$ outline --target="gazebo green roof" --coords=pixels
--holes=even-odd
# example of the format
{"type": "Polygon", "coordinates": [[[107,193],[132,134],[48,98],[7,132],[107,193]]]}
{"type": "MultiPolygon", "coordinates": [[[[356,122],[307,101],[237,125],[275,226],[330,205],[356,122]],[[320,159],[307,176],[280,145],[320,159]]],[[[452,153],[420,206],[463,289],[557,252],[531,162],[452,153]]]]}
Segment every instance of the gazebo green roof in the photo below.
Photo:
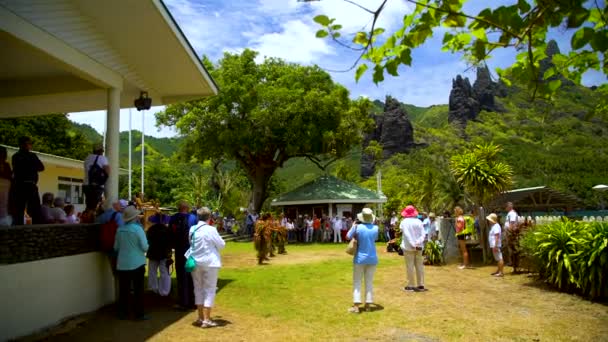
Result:
{"type": "Polygon", "coordinates": [[[387,200],[385,196],[374,191],[363,188],[353,183],[342,180],[332,176],[322,176],[318,178],[278,197],[272,200],[271,205],[276,206],[337,203],[383,203],[387,200]]]}

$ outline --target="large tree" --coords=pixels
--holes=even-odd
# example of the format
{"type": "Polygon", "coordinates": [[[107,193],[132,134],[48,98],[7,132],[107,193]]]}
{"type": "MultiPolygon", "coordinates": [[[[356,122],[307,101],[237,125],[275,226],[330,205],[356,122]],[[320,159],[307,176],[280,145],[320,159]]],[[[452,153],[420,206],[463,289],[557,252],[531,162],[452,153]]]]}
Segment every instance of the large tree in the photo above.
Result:
{"type": "Polygon", "coordinates": [[[332,18],[321,14],[313,19],[323,27],[317,33],[317,37],[330,38],[361,53],[349,70],[357,67],[356,76],[358,80],[368,68],[368,64],[359,62],[362,58],[373,65],[373,81],[378,82],[384,81],[384,72],[397,77],[399,65],[411,66],[413,49],[423,46],[439,27],[448,28],[443,34],[443,50],[464,53],[464,58],[474,64],[486,61],[496,49],[513,49],[519,52],[513,65],[500,73],[506,76],[504,82],[514,79],[529,86],[537,94],[552,95],[563,81],[554,74],[559,73],[579,84],[583,73],[590,69],[600,70],[608,76],[608,60],[605,55],[608,48],[608,11],[603,0],[513,0],[511,5],[492,6],[492,2],[478,13],[463,10],[464,0],[404,0],[412,5],[413,11],[404,14],[403,25],[394,32],[386,32],[375,24],[385,8],[387,0],[382,1],[378,7],[370,9],[363,6],[363,1],[344,0],[345,6],[356,5],[362,9],[362,15],[369,15],[371,24],[355,35],[351,42],[342,40],[341,25],[332,18]],[[539,74],[541,62],[545,57],[547,34],[551,29],[573,30],[569,54],[555,54],[552,60],[553,66],[539,74]]]}
{"type": "Polygon", "coordinates": [[[220,89],[218,95],[202,100],[172,105],[156,116],[159,124],[176,126],[178,132],[186,137],[186,149],[199,160],[214,158],[236,160],[246,173],[252,185],[252,195],[250,207],[258,211],[267,197],[267,191],[270,180],[276,169],[280,167],[289,159],[295,157],[305,157],[322,166],[340,157],[353,146],[361,142],[363,129],[373,124],[367,115],[370,105],[366,99],[350,100],[348,90],[333,81],[328,74],[316,66],[302,66],[274,58],[265,58],[263,62],[256,63],[257,52],[246,50],[239,54],[225,53],[222,59],[214,66],[204,57],[204,62],[220,89]]]}

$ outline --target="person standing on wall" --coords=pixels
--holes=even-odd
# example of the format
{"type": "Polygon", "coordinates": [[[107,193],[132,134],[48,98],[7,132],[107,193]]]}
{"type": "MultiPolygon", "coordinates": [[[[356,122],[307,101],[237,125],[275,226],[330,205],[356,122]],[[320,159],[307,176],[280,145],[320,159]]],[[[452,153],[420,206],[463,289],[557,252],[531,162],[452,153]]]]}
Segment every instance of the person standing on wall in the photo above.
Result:
{"type": "Polygon", "coordinates": [[[518,223],[518,213],[514,210],[512,202],[508,202],[506,205],[507,216],[506,217],[504,226],[506,231],[508,248],[509,255],[513,269],[513,273],[517,273],[519,264],[519,245],[520,231],[518,223]]]}
{"type": "Polygon", "coordinates": [[[404,252],[407,274],[407,286],[403,289],[407,292],[421,292],[426,291],[424,284],[424,269],[422,252],[425,234],[422,223],[418,218],[418,213],[416,209],[413,205],[409,205],[400,213],[404,218],[399,225],[403,236],[401,246],[404,252]],[[414,268],[416,277],[416,286],[414,286],[414,268]]]}
{"type": "Polygon", "coordinates": [[[83,190],[85,197],[86,210],[95,210],[100,202],[101,202],[105,184],[110,174],[110,167],[107,158],[103,155],[104,151],[103,144],[99,144],[94,147],[93,152],[87,156],[84,162],[84,175],[83,190]]]}
{"type": "Polygon", "coordinates": [[[41,206],[39,193],[37,185],[39,178],[38,173],[45,170],[43,163],[39,160],[38,156],[32,152],[32,140],[28,137],[21,137],[19,140],[19,151],[12,156],[12,162],[14,179],[11,193],[13,196],[12,202],[14,206],[13,225],[24,225],[24,215],[26,208],[29,215],[32,219],[33,224],[43,223],[41,221],[40,205],[41,206]]]}

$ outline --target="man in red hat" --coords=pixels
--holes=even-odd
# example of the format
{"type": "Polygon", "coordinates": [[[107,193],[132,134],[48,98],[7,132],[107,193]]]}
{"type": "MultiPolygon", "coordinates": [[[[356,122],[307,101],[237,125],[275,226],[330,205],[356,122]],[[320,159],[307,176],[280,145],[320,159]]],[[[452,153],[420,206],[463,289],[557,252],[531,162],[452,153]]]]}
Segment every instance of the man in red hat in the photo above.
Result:
{"type": "Polygon", "coordinates": [[[416,208],[412,205],[407,205],[400,214],[405,218],[400,222],[400,227],[402,234],[402,239],[401,248],[403,248],[407,272],[407,285],[403,290],[407,292],[422,292],[426,291],[424,284],[424,270],[422,250],[425,235],[422,222],[417,218],[418,214],[416,208]],[[416,276],[416,286],[414,286],[414,268],[416,276]]]}

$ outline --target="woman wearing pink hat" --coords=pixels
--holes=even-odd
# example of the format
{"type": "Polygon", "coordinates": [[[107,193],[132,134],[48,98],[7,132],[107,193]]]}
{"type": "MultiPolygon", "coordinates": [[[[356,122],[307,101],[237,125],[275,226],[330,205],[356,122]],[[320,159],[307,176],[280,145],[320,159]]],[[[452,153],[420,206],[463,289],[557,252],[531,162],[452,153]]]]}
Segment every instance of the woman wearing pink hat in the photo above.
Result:
{"type": "Polygon", "coordinates": [[[402,240],[401,247],[404,251],[405,260],[407,272],[407,279],[408,283],[404,290],[408,292],[421,292],[426,291],[424,284],[424,270],[422,250],[425,235],[422,223],[417,217],[418,213],[416,209],[413,205],[407,205],[400,214],[405,218],[401,222],[400,227],[402,234],[402,240]],[[414,268],[416,273],[416,286],[414,286],[414,268]]]}

